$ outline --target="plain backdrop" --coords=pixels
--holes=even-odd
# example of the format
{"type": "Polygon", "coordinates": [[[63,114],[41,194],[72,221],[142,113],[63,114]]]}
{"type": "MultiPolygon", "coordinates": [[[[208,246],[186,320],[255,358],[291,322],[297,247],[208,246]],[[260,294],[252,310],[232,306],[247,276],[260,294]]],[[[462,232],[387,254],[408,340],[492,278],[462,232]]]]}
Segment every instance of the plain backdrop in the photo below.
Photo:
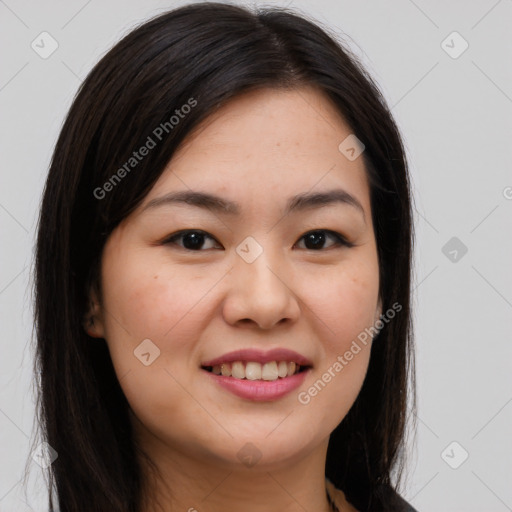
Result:
{"type": "MultiPolygon", "coordinates": [[[[414,295],[418,388],[417,435],[409,444],[410,458],[404,495],[419,511],[503,512],[512,510],[512,384],[511,380],[512,256],[512,0],[451,1],[399,0],[381,2],[346,0],[294,0],[264,4],[294,7],[329,28],[359,56],[381,88],[404,137],[409,158],[415,204],[416,243],[414,295]]],[[[21,482],[26,461],[30,459],[34,420],[31,340],[33,323],[30,282],[38,206],[53,147],[65,115],[78,86],[101,56],[135,25],[159,13],[187,2],[126,0],[52,1],[0,0],[0,45],[3,54],[0,69],[1,146],[0,201],[0,308],[2,335],[0,349],[0,511],[45,511],[44,486],[34,462],[27,494],[21,482]],[[54,39],[59,47],[45,59],[30,46],[44,36],[48,52],[54,39]]]]}

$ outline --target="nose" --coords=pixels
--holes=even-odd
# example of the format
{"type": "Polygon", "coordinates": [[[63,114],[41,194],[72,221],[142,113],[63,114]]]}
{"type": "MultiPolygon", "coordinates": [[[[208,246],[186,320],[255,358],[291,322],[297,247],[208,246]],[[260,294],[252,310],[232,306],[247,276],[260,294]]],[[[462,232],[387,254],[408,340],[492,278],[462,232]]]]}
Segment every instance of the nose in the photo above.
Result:
{"type": "Polygon", "coordinates": [[[298,299],[290,283],[289,274],[285,268],[285,263],[270,255],[265,249],[262,254],[252,263],[248,263],[241,258],[237,256],[231,272],[229,289],[224,303],[223,314],[226,321],[232,325],[255,325],[262,329],[270,329],[279,324],[292,324],[298,319],[300,312],[300,307],[298,299]]]}

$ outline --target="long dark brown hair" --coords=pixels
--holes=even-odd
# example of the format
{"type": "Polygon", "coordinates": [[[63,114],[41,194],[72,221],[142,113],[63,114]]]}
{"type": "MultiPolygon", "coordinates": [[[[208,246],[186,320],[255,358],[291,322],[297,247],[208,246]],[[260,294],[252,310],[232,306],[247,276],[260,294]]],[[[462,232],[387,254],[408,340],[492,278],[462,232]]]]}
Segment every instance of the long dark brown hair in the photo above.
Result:
{"type": "Polygon", "coordinates": [[[141,202],[162,173],[179,145],[199,124],[221,106],[243,92],[265,88],[295,89],[310,84],[329,97],[365,148],[363,156],[370,187],[370,199],[379,260],[380,290],[383,312],[397,302],[403,309],[381,329],[372,347],[369,368],[361,391],[346,417],[330,436],[325,472],[328,477],[360,511],[401,511],[398,492],[403,468],[407,410],[416,411],[410,289],[413,238],[412,207],[406,157],[399,131],[378,88],[356,57],[326,29],[301,14],[282,8],[247,9],[243,7],[211,2],[188,5],[165,13],[140,25],[120,41],[95,66],[79,88],[56,143],[42,199],[36,246],[34,284],[38,421],[45,441],[59,454],[47,471],[50,509],[59,506],[61,512],[141,512],[143,474],[128,414],[128,405],[114,371],[105,342],[91,339],[82,328],[91,286],[101,293],[100,266],[103,247],[110,234],[141,202]],[[162,123],[193,98],[197,102],[133,170],[101,198],[97,192],[162,123]]]}

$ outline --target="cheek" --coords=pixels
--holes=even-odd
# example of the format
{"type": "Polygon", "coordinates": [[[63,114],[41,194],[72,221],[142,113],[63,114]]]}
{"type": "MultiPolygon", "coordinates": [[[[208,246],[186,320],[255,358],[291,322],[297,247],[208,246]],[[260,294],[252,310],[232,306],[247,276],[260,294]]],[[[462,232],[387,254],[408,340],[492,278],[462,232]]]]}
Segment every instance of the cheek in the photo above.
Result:
{"type": "Polygon", "coordinates": [[[198,371],[189,356],[194,346],[191,340],[199,339],[200,321],[200,302],[211,286],[182,271],[174,273],[170,266],[154,261],[149,264],[146,258],[139,257],[133,251],[130,258],[106,259],[103,276],[104,290],[106,338],[116,374],[122,389],[136,417],[156,431],[163,425],[167,425],[185,410],[189,411],[187,422],[201,417],[204,422],[204,411],[192,400],[186,390],[191,388],[190,378],[198,371]],[[150,339],[151,343],[144,341],[144,351],[138,349],[143,341],[150,339]],[[149,352],[145,365],[143,355],[149,352]]]}
{"type": "Polygon", "coordinates": [[[326,338],[326,350],[344,351],[357,336],[374,323],[378,296],[379,279],[377,266],[356,263],[352,265],[347,265],[333,272],[327,272],[312,277],[308,287],[308,305],[318,318],[318,323],[325,328],[326,338]]]}
{"type": "Polygon", "coordinates": [[[139,340],[150,338],[161,340],[171,338],[173,333],[195,324],[194,319],[197,315],[198,305],[207,293],[211,285],[209,279],[200,279],[183,269],[178,272],[175,268],[159,260],[150,261],[146,258],[135,254],[128,258],[120,259],[104,268],[104,283],[105,309],[112,315],[107,315],[107,326],[111,338],[115,338],[114,333],[119,333],[120,327],[124,328],[124,337],[129,333],[132,338],[139,340]]]}
{"type": "MultiPolygon", "coordinates": [[[[130,403],[136,409],[142,395],[149,409],[162,411],[166,408],[178,408],[183,389],[198,369],[195,365],[194,352],[204,326],[204,305],[209,291],[220,278],[213,272],[206,276],[200,269],[171,266],[160,258],[148,262],[148,257],[131,250],[130,255],[113,259],[105,258],[103,273],[105,312],[106,339],[117,376],[130,403]],[[135,355],[149,352],[151,364],[146,367],[135,355]],[[143,342],[150,348],[142,352],[139,348],[143,342]],[[148,338],[152,343],[145,342],[148,338]]],[[[141,416],[149,412],[140,411],[141,416]]]]}
{"type": "Polygon", "coordinates": [[[322,338],[323,357],[321,365],[314,379],[307,383],[299,402],[303,404],[311,403],[315,413],[334,428],[345,416],[355,400],[361,388],[367,371],[371,349],[371,338],[369,328],[374,324],[378,294],[378,263],[370,264],[368,259],[362,263],[347,264],[335,272],[326,272],[311,279],[308,298],[308,307],[313,311],[318,335],[322,338]]]}

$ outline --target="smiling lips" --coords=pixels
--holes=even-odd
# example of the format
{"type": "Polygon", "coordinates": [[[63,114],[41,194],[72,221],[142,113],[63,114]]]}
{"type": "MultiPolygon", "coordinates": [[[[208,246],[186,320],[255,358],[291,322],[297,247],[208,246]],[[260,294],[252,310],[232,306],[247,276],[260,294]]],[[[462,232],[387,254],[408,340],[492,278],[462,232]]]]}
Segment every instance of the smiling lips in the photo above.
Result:
{"type": "Polygon", "coordinates": [[[246,349],[229,352],[217,358],[202,363],[202,368],[212,372],[214,374],[241,379],[270,381],[291,376],[312,365],[311,361],[298,353],[284,348],[278,348],[266,352],[256,349],[246,349]]]}
{"type": "Polygon", "coordinates": [[[201,364],[202,369],[207,371],[209,376],[222,387],[242,398],[258,401],[269,401],[282,397],[300,385],[311,368],[312,364],[307,358],[293,351],[285,349],[276,349],[266,352],[258,350],[238,350],[205,362],[201,364]]]}

